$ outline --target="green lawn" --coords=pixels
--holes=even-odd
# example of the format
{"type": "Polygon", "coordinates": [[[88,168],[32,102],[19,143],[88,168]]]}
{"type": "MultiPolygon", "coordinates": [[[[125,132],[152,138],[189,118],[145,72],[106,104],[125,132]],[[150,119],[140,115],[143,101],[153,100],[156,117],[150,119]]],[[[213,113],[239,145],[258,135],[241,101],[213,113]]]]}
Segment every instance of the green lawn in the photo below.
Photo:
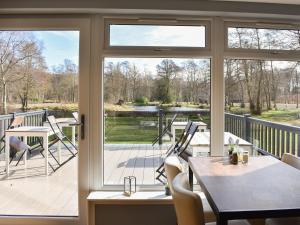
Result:
{"type": "Polygon", "coordinates": [[[144,121],[153,121],[157,124],[157,117],[150,117],[152,116],[144,117],[135,117],[106,117],[105,124],[105,143],[151,143],[153,139],[157,136],[158,130],[157,126],[143,126],[144,121]]]}
{"type": "MultiPolygon", "coordinates": [[[[105,143],[151,143],[158,134],[158,116],[135,116],[121,117],[107,116],[105,119],[105,143]],[[155,126],[151,125],[152,126],[144,125],[146,121],[150,121],[155,123],[155,126]]],[[[185,121],[188,119],[195,121],[199,121],[199,118],[196,116],[178,116],[176,121],[185,121]]],[[[203,116],[203,121],[208,124],[210,123],[208,116],[203,116]]],[[[180,135],[180,132],[175,133],[180,135]]],[[[168,117],[171,118],[171,116],[168,117]]]]}
{"type": "Polygon", "coordinates": [[[282,123],[291,125],[296,126],[300,126],[300,120],[298,117],[298,116],[300,113],[300,109],[291,109],[287,110],[272,110],[264,112],[259,116],[255,116],[258,118],[269,121],[278,122],[282,122],[282,123]]]}

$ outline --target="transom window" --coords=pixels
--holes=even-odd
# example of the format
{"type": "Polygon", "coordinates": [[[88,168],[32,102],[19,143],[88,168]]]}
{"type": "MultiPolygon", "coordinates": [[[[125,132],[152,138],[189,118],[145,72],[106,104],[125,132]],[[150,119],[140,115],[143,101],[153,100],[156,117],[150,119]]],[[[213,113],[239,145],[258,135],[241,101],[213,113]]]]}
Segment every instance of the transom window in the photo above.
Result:
{"type": "Polygon", "coordinates": [[[300,50],[300,39],[299,41],[300,29],[282,29],[268,28],[246,27],[242,27],[238,26],[234,27],[228,27],[228,48],[243,49],[271,50],[300,50]]]}

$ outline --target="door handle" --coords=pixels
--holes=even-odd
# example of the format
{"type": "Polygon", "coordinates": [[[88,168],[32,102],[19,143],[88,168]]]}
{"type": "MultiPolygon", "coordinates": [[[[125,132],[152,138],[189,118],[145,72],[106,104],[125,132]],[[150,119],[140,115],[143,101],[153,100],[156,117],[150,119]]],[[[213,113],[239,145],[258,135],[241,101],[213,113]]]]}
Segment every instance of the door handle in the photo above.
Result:
{"type": "Polygon", "coordinates": [[[80,137],[82,141],[83,140],[85,139],[85,115],[83,114],[81,115],[80,126],[80,132],[81,130],[80,135],[81,133],[80,137]]]}

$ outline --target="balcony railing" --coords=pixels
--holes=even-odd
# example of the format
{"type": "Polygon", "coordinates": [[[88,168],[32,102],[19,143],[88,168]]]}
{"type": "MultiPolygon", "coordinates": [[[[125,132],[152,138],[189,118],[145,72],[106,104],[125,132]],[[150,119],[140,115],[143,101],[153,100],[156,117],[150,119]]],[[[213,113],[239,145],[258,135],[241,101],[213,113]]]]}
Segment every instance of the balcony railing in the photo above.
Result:
{"type": "Polygon", "coordinates": [[[292,126],[274,122],[267,121],[251,117],[250,115],[246,115],[242,116],[233,114],[225,113],[225,130],[234,134],[240,137],[253,144],[258,151],[263,154],[270,154],[279,158],[285,153],[290,153],[294,155],[300,156],[300,127],[292,126]]]}

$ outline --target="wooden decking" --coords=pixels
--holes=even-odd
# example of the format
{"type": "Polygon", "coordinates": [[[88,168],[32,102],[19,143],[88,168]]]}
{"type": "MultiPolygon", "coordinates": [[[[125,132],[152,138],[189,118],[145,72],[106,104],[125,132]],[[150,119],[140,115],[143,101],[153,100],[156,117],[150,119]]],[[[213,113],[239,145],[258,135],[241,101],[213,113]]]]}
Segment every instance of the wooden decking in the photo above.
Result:
{"type": "MultiPolygon", "coordinates": [[[[49,169],[52,173],[47,176],[44,173],[44,158],[39,154],[29,158],[27,162],[27,169],[25,169],[22,161],[17,167],[13,166],[17,163],[12,161],[10,174],[9,178],[4,171],[5,162],[2,154],[1,153],[0,170],[0,215],[30,215],[53,216],[78,216],[77,165],[77,156],[68,162],[54,173],[49,169]]],[[[64,151],[61,152],[64,159],[71,154],[64,151]]],[[[51,163],[54,164],[53,160],[50,159],[51,163]]]]}
{"type": "MultiPolygon", "coordinates": [[[[4,171],[5,167],[4,154],[0,154],[0,215],[29,215],[52,216],[78,216],[77,161],[77,156],[55,172],[51,172],[47,177],[44,173],[44,159],[37,151],[36,154],[30,157],[27,161],[27,169],[25,169],[22,160],[19,166],[15,166],[16,160],[11,165],[11,170],[9,178],[4,171]]],[[[153,148],[150,144],[106,144],[104,154],[104,183],[107,185],[123,185],[123,180],[124,176],[133,175],[137,177],[137,184],[146,185],[159,185],[155,178],[157,174],[155,171],[157,167],[162,161],[162,157],[168,146],[164,144],[160,149],[157,145],[153,148]]],[[[63,158],[67,158],[71,154],[63,149],[63,158]]],[[[50,162],[54,164],[54,160],[50,158],[50,162]]]]}
{"type": "Polygon", "coordinates": [[[149,185],[160,184],[155,178],[157,176],[156,169],[162,161],[162,157],[166,151],[168,145],[163,145],[159,148],[156,144],[154,148],[149,144],[106,144],[104,148],[104,184],[109,185],[122,185],[124,176],[128,176],[131,175],[136,176],[138,185],[149,185]]]}

